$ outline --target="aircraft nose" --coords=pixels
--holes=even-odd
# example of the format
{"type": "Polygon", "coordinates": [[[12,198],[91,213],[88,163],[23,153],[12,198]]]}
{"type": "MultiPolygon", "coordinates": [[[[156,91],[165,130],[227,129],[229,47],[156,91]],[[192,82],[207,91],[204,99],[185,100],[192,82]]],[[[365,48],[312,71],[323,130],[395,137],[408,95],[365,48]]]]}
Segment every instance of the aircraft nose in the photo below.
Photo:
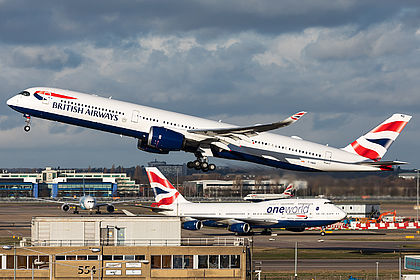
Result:
{"type": "Polygon", "coordinates": [[[6,104],[10,107],[15,106],[18,104],[18,96],[14,96],[10,98],[9,98],[6,103],[8,103],[6,104]]]}

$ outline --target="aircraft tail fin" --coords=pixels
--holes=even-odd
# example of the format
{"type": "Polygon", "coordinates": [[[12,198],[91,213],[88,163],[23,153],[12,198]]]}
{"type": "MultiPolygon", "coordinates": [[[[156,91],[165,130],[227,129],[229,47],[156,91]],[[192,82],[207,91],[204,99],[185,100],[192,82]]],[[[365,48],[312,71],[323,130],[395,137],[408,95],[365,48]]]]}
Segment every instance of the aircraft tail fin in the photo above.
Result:
{"type": "Polygon", "coordinates": [[[295,194],[295,190],[296,190],[293,184],[289,184],[284,191],[283,194],[284,195],[287,197],[293,197],[295,194]]]}
{"type": "Polygon", "coordinates": [[[387,150],[396,139],[412,117],[408,115],[402,114],[395,114],[380,124],[375,128],[366,134],[360,137],[356,140],[342,149],[351,153],[357,154],[367,159],[378,161],[382,159],[387,150]]]}
{"type": "Polygon", "coordinates": [[[158,207],[163,206],[166,208],[170,208],[174,207],[178,203],[189,203],[175,188],[166,178],[160,171],[157,167],[146,167],[146,171],[152,188],[154,192],[155,199],[155,203],[152,204],[152,207],[158,207]]]}

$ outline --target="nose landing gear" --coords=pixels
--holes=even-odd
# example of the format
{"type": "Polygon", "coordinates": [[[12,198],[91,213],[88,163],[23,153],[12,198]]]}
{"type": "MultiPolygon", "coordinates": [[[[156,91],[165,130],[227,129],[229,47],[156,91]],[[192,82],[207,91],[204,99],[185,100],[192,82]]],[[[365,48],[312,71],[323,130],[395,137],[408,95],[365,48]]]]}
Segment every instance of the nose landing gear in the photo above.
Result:
{"type": "Polygon", "coordinates": [[[26,126],[25,124],[24,129],[25,132],[29,132],[30,130],[31,116],[27,114],[25,114],[23,116],[25,119],[26,126]]]}

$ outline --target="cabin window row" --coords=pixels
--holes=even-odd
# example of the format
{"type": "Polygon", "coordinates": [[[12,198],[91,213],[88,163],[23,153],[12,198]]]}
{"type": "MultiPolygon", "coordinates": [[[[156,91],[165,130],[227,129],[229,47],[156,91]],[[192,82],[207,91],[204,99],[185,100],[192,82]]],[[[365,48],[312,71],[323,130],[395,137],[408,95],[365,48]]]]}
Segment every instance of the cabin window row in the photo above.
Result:
{"type": "Polygon", "coordinates": [[[251,143],[256,144],[272,146],[279,149],[287,150],[300,153],[314,156],[319,157],[322,155],[311,152],[301,150],[290,148],[283,146],[272,144],[266,142],[258,141],[254,141],[251,143]]]}
{"type": "MultiPolygon", "coordinates": [[[[181,124],[173,123],[174,122],[163,121],[163,124],[171,125],[172,126],[179,127],[187,129],[197,129],[194,127],[181,124]]],[[[141,118],[144,120],[148,121],[159,122],[159,120],[157,119],[141,116],[138,117],[141,118]]]]}
{"type": "Polygon", "coordinates": [[[72,101],[60,100],[60,102],[64,103],[81,107],[86,107],[84,108],[99,110],[111,113],[113,113],[121,115],[125,115],[124,113],[119,111],[113,110],[108,109],[95,106],[93,106],[85,104],[77,103],[72,101]]]}

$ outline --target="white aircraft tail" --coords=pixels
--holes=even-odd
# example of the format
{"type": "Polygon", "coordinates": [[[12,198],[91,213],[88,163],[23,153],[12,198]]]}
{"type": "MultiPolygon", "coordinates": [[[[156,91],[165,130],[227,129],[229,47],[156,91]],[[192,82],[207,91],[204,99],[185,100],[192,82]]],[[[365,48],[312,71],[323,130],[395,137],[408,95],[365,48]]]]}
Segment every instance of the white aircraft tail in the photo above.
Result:
{"type": "Polygon", "coordinates": [[[360,137],[356,140],[342,149],[351,153],[357,154],[367,159],[378,161],[382,159],[385,154],[387,150],[396,139],[404,128],[411,118],[411,116],[402,114],[394,114],[375,128],[366,134],[360,137]]]}
{"type": "Polygon", "coordinates": [[[175,205],[181,203],[189,203],[172,185],[159,170],[158,168],[154,167],[146,167],[146,171],[152,188],[154,192],[155,198],[155,202],[150,206],[155,207],[159,207],[163,206],[165,208],[175,208],[175,205]]]}

